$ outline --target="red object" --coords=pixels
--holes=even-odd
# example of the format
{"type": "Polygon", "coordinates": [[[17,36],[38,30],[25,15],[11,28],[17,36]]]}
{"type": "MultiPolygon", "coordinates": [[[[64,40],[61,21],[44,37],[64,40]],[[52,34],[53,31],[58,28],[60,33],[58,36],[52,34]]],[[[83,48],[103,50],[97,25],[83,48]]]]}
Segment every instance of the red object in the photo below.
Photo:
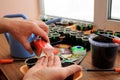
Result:
{"type": "Polygon", "coordinates": [[[120,72],[120,68],[115,68],[115,72],[120,72]]]}
{"type": "Polygon", "coordinates": [[[52,52],[56,55],[60,53],[60,50],[58,49],[56,49],[52,52]]]}
{"type": "Polygon", "coordinates": [[[14,62],[14,59],[0,59],[0,64],[10,63],[14,62]]]}
{"type": "Polygon", "coordinates": [[[113,40],[113,42],[120,44],[120,39],[115,38],[111,39],[113,40]]]}
{"type": "Polygon", "coordinates": [[[14,62],[25,61],[27,59],[0,59],[0,64],[5,64],[14,62]]]}
{"type": "Polygon", "coordinates": [[[31,44],[31,45],[33,48],[33,49],[36,53],[36,55],[40,55],[42,51],[42,48],[45,47],[46,42],[40,39],[36,39],[38,40],[34,40],[31,44]]]}

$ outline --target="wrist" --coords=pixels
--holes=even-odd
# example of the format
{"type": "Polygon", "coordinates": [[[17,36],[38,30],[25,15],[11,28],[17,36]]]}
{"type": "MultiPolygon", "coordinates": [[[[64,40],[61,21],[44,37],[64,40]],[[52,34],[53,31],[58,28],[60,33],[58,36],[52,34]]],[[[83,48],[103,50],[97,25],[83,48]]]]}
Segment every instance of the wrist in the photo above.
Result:
{"type": "Polygon", "coordinates": [[[8,18],[0,18],[0,33],[3,33],[8,32],[10,22],[8,18]]]}
{"type": "Polygon", "coordinates": [[[38,78],[33,76],[29,77],[31,76],[27,77],[23,77],[23,80],[43,80],[45,79],[38,78]]]}

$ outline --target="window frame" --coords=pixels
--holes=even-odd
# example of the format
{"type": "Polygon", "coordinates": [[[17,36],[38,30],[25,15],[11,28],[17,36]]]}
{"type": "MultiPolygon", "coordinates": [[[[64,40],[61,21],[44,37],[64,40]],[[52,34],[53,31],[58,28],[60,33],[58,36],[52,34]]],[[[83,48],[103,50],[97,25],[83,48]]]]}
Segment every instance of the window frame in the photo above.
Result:
{"type": "Polygon", "coordinates": [[[112,0],[109,0],[108,5],[108,19],[115,20],[116,20],[120,21],[120,19],[114,18],[111,17],[112,11],[112,0]]]}
{"type": "Polygon", "coordinates": [[[111,12],[112,8],[111,10],[112,6],[112,0],[109,0],[108,3],[108,19],[111,19],[111,12]]]}
{"type": "Polygon", "coordinates": [[[94,25],[98,28],[106,30],[110,29],[108,30],[114,30],[115,32],[118,31],[120,32],[120,21],[112,19],[109,18],[110,14],[108,14],[108,13],[110,9],[107,7],[111,6],[109,4],[109,0],[95,0],[95,5],[94,9],[95,7],[94,12],[94,25]]]}

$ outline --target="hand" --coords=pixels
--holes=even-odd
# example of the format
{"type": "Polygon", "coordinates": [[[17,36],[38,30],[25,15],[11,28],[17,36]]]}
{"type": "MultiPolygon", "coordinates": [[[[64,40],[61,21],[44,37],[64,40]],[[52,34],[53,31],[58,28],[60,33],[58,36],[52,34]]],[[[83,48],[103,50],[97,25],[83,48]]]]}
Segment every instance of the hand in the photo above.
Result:
{"type": "Polygon", "coordinates": [[[31,48],[30,43],[29,44],[28,39],[32,33],[36,35],[38,35],[42,37],[42,38],[48,42],[49,42],[48,33],[48,26],[44,23],[40,21],[25,20],[11,19],[7,18],[3,18],[3,24],[5,24],[5,28],[7,29],[3,29],[10,33],[13,37],[21,43],[25,48],[27,50],[31,53],[33,52],[31,48]]]}
{"type": "Polygon", "coordinates": [[[24,80],[64,80],[66,78],[70,75],[78,71],[81,71],[81,67],[77,65],[73,65],[66,67],[61,67],[61,63],[59,57],[57,56],[49,56],[51,57],[46,58],[48,57],[43,57],[39,59],[35,66],[34,66],[28,70],[28,71],[25,75],[23,79],[24,80]]]}

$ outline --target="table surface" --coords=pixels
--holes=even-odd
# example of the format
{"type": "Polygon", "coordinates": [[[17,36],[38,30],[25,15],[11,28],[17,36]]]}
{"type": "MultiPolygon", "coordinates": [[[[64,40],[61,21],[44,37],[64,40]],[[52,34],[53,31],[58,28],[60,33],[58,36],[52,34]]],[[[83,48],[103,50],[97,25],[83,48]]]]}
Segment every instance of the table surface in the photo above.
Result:
{"type": "MultiPolygon", "coordinates": [[[[8,64],[0,64],[0,68],[8,79],[9,80],[22,80],[23,76],[23,74],[19,71],[21,70],[19,70],[22,65],[24,65],[24,61],[22,62],[15,62],[8,64]]],[[[86,72],[84,71],[83,73],[83,77],[79,80],[120,80],[120,73],[112,72],[86,72]]],[[[9,45],[8,44],[3,34],[0,34],[0,59],[3,58],[11,58],[10,55],[9,45]]],[[[89,51],[87,55],[83,61],[82,60],[81,66],[84,68],[93,68],[91,69],[96,68],[92,65],[91,60],[91,52],[89,51]]],[[[115,66],[113,67],[120,67],[120,53],[118,53],[116,59],[115,66]]]]}

